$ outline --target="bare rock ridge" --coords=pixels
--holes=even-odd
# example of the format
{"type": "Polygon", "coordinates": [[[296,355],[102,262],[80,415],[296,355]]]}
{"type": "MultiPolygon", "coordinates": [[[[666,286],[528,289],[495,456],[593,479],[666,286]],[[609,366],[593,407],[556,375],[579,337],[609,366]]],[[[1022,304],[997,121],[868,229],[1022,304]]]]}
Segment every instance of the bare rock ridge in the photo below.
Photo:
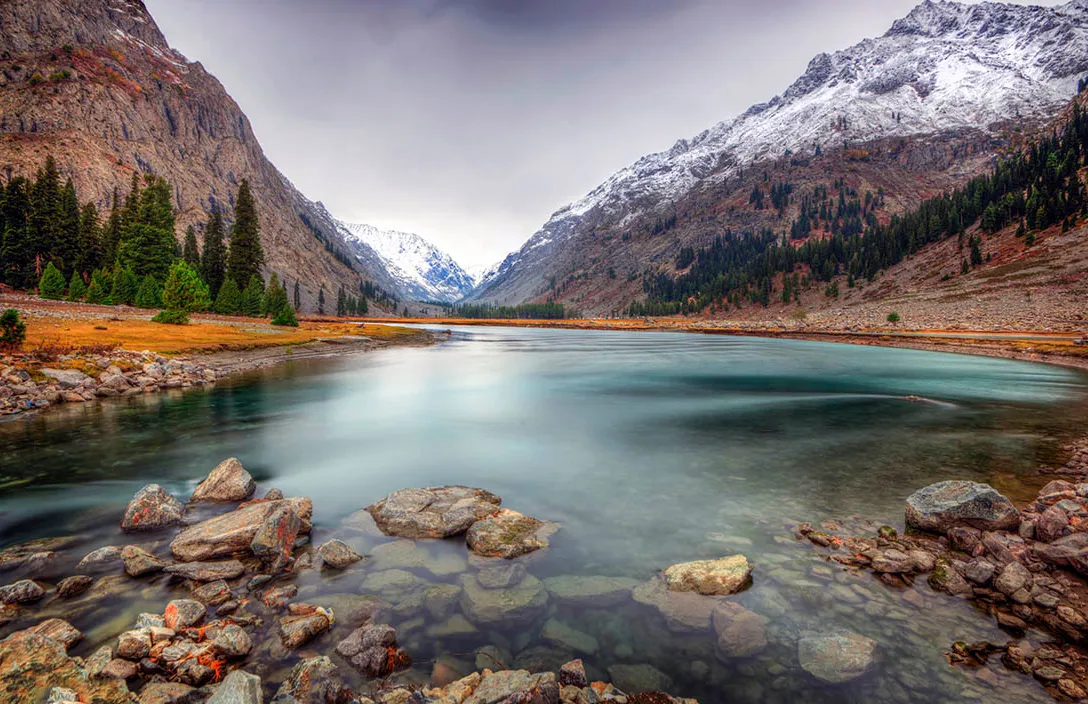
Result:
{"type": "Polygon", "coordinates": [[[779,96],[620,170],[580,200],[562,208],[516,252],[510,254],[470,298],[503,304],[555,298],[591,315],[614,311],[642,293],[639,279],[646,270],[673,259],[682,246],[704,247],[725,230],[783,229],[780,221],[746,212],[747,194],[763,172],[783,163],[809,171],[790,176],[795,183],[827,183],[849,171],[860,172],[852,180],[869,190],[884,189],[892,212],[902,210],[983,170],[1008,142],[1009,127],[1021,130],[1054,117],[1076,92],[1079,80],[1088,72],[1088,7],[1079,0],[1054,8],[995,3],[969,4],[925,1],[884,34],[841,51],[815,57],[804,74],[779,96]],[[671,219],[675,226],[652,232],[654,222],[671,219]]]}
{"type": "Polygon", "coordinates": [[[125,192],[133,172],[161,174],[175,186],[179,238],[187,225],[201,226],[212,208],[220,208],[230,218],[233,196],[242,177],[250,179],[260,214],[266,267],[291,283],[299,281],[303,309],[314,309],[319,287],[357,291],[360,281],[367,280],[398,296],[401,292],[376,253],[365,244],[355,244],[350,253],[335,222],[322,205],[305,198],[265,156],[244,113],[215,77],[171,48],[141,1],[135,0],[11,0],[0,4],[0,167],[7,175],[32,174],[51,153],[64,173],[71,176],[83,200],[93,199],[101,210],[109,210],[113,188],[125,192]]]}

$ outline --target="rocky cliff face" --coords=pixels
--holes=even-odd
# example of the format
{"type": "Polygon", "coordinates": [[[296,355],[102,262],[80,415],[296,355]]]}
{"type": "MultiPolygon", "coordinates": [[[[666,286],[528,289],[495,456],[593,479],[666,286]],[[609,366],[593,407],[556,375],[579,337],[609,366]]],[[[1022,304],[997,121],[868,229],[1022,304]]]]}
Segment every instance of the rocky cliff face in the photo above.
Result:
{"type": "Polygon", "coordinates": [[[608,313],[618,299],[637,295],[637,286],[623,288],[624,276],[671,258],[681,246],[704,246],[727,227],[768,226],[780,233],[783,225],[768,218],[731,217],[728,208],[743,209],[743,198],[765,169],[784,163],[825,163],[825,181],[858,170],[857,188],[888,188],[893,199],[910,205],[935,188],[958,182],[988,160],[979,158],[978,146],[997,136],[987,153],[994,155],[1011,130],[1045,122],[1065,105],[1088,70],[1088,1],[1079,0],[1054,8],[992,3],[970,4],[925,1],[883,35],[838,52],[816,56],[804,74],[781,95],[617,172],[584,198],[561,209],[473,294],[475,299],[506,303],[556,296],[586,312],[608,313]],[[865,168],[860,151],[873,152],[894,153],[895,175],[865,168]],[[677,226],[651,243],[646,235],[656,221],[675,217],[677,226]]]}
{"type": "Polygon", "coordinates": [[[157,173],[174,184],[180,235],[189,223],[200,227],[213,207],[224,210],[229,218],[239,182],[248,177],[258,204],[267,269],[290,282],[301,281],[302,308],[313,310],[319,288],[357,290],[360,280],[369,280],[390,291],[399,291],[375,252],[364,245],[350,255],[331,216],[318,204],[307,199],[266,158],[245,115],[215,77],[171,48],[141,1],[135,0],[3,0],[0,4],[0,167],[7,175],[30,174],[51,154],[73,179],[82,200],[94,200],[101,210],[109,209],[113,188],[126,192],[132,173],[157,173]]]}

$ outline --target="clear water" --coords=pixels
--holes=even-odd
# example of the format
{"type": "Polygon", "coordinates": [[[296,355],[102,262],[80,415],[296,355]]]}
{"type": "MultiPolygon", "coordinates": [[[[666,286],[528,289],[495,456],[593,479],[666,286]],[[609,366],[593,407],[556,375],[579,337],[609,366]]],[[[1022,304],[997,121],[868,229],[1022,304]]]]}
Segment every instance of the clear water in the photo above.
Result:
{"type": "MultiPolygon", "coordinates": [[[[497,644],[510,665],[566,660],[575,654],[541,637],[544,621],[553,618],[597,639],[596,654],[580,654],[599,679],[613,664],[650,664],[673,678],[672,692],[709,702],[1044,701],[1047,695],[1029,679],[1005,672],[998,662],[975,672],[949,668],[941,654],[954,640],[1009,640],[966,602],[942,598],[920,585],[921,601],[864,576],[831,569],[818,551],[784,539],[795,522],[857,517],[901,527],[904,498],[916,488],[946,478],[988,481],[1015,498],[1025,499],[1043,483],[1034,470],[1084,427],[1088,414],[1088,380],[1080,373],[1049,366],[957,355],[794,341],[673,334],[463,328],[439,345],[296,363],[238,378],[215,388],[63,410],[0,425],[0,527],[5,545],[36,537],[77,533],[84,538],[63,571],[96,545],[131,543],[116,527],[125,503],[140,486],[155,480],[182,497],[222,458],[238,455],[262,486],[314,499],[316,544],[337,535],[367,553],[384,541],[342,523],[351,513],[398,488],[452,483],[486,487],[521,512],[562,523],[550,550],[527,561],[533,576],[602,575],[646,580],[671,563],[744,552],[755,565],[754,587],[734,599],[769,619],[770,647],[755,658],[722,660],[714,654],[712,633],[672,633],[655,609],[633,602],[601,609],[577,609],[552,602],[533,624],[448,637],[427,633],[436,620],[405,600],[391,620],[418,664],[402,678],[426,682],[436,660],[456,671],[473,669],[475,648],[497,644]],[[872,674],[842,686],[821,685],[798,667],[795,645],[800,632],[844,627],[879,641],[883,660],[872,674]]],[[[65,615],[88,634],[76,652],[88,652],[128,628],[139,610],[159,610],[182,590],[161,578],[130,583],[121,597],[48,604],[33,615],[65,615]]],[[[347,609],[369,591],[363,580],[390,562],[375,560],[333,578],[311,570],[299,577],[301,600],[347,609]]],[[[425,561],[406,568],[426,583],[458,583],[459,571],[471,571],[462,541],[423,543],[425,561]]],[[[270,692],[296,657],[261,646],[263,664],[246,667],[264,674],[270,692]]],[[[329,653],[351,627],[345,622],[303,651],[329,653]]],[[[149,536],[149,546],[166,555],[166,536],[149,536]]]]}

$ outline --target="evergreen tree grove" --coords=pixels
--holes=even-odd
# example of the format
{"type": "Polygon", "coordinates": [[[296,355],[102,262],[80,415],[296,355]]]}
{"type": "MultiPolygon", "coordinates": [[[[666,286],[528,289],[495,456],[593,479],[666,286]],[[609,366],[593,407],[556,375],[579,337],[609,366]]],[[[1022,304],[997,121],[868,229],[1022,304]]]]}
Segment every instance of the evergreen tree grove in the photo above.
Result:
{"type": "Polygon", "coordinates": [[[248,286],[254,276],[259,276],[264,259],[260,238],[258,215],[248,180],[242,180],[235,203],[234,223],[232,228],[227,266],[228,275],[236,281],[240,288],[248,286]]]}
{"type": "Polygon", "coordinates": [[[262,304],[264,300],[264,282],[258,274],[253,274],[249,280],[248,284],[242,294],[242,301],[241,312],[249,317],[261,317],[263,312],[262,309],[262,304]]]}
{"type": "Polygon", "coordinates": [[[262,307],[264,313],[275,318],[286,308],[290,306],[286,292],[281,285],[277,275],[274,272],[271,276],[265,291],[262,307]]]}
{"type": "Polygon", "coordinates": [[[214,312],[224,315],[234,315],[240,313],[242,308],[242,293],[232,278],[227,278],[220,288],[213,307],[214,312]]]}
{"type": "Polygon", "coordinates": [[[162,288],[159,283],[153,275],[149,274],[142,279],[136,295],[135,304],[138,308],[149,309],[158,308],[162,306],[162,288]]]}
{"type": "Polygon", "coordinates": [[[42,276],[39,282],[39,293],[41,297],[49,299],[58,300],[63,298],[65,290],[65,281],[63,276],[59,270],[54,266],[52,262],[49,262],[46,267],[42,276]]]}

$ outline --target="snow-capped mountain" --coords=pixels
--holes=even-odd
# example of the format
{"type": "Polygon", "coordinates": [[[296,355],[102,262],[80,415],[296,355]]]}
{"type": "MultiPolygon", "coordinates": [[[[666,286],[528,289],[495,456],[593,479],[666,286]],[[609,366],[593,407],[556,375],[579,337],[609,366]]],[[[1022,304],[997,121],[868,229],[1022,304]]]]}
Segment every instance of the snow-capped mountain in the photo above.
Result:
{"type": "Polygon", "coordinates": [[[994,3],[969,4],[925,1],[878,39],[867,39],[848,49],[815,57],[803,75],[783,93],[689,139],[681,139],[668,150],[646,156],[618,172],[580,200],[560,209],[520,250],[509,255],[489,284],[478,289],[473,298],[508,302],[534,295],[541,278],[526,273],[550,257],[555,247],[580,234],[587,219],[619,228],[648,209],[664,206],[706,181],[727,179],[749,164],[789,153],[803,154],[886,137],[927,135],[963,129],[986,129],[1009,120],[1034,120],[1053,116],[1076,92],[1078,80],[1088,74],[1088,0],[1078,0],[1053,8],[994,3]]]}
{"type": "Polygon", "coordinates": [[[370,225],[338,222],[342,234],[349,244],[356,245],[361,244],[375,251],[391,275],[397,282],[408,299],[420,301],[436,301],[448,303],[459,301],[475,287],[475,280],[449,255],[416,234],[380,229],[370,225]]]}

